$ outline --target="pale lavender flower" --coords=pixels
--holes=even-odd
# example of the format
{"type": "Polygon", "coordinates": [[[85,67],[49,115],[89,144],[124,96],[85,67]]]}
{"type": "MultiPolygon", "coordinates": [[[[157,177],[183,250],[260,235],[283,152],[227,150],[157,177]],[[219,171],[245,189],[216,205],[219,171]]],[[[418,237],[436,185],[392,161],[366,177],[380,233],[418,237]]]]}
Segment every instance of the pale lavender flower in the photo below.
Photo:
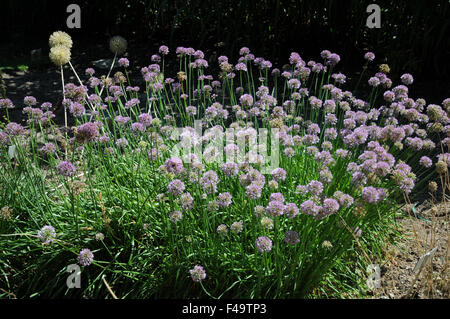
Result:
{"type": "Polygon", "coordinates": [[[401,79],[402,83],[406,85],[411,85],[413,82],[413,76],[411,74],[407,73],[405,74],[403,74],[400,79],[401,79]]]}
{"type": "Polygon", "coordinates": [[[233,222],[231,226],[230,227],[231,231],[236,234],[240,233],[243,229],[243,222],[241,221],[236,221],[238,222],[233,222]]]}
{"type": "Polygon", "coordinates": [[[126,58],[120,58],[118,62],[120,66],[127,68],[129,65],[129,60],[126,58]]]}
{"type": "Polygon", "coordinates": [[[207,194],[211,194],[216,192],[217,190],[217,185],[219,181],[219,179],[217,173],[212,170],[205,172],[200,180],[200,183],[202,187],[207,194]]]}
{"type": "Polygon", "coordinates": [[[37,101],[35,97],[31,96],[26,96],[24,99],[24,104],[28,106],[33,106],[37,104],[37,101]]]}
{"type": "Polygon", "coordinates": [[[178,196],[182,194],[185,189],[185,185],[184,184],[181,180],[177,179],[175,179],[168,184],[168,189],[169,193],[173,196],[178,196]]]}
{"type": "Polygon", "coordinates": [[[172,157],[168,159],[167,159],[165,163],[165,168],[166,166],[167,171],[175,174],[179,174],[181,171],[183,167],[183,163],[182,160],[176,157],[172,157]]]}
{"type": "Polygon", "coordinates": [[[77,258],[78,262],[81,266],[87,266],[91,265],[94,259],[94,255],[89,249],[85,248],[86,249],[81,250],[77,258]]]}
{"type": "Polygon", "coordinates": [[[54,227],[50,226],[51,225],[46,225],[40,230],[39,230],[37,235],[44,244],[48,244],[54,241],[56,237],[56,233],[54,227]]]}
{"type": "Polygon", "coordinates": [[[268,237],[264,236],[261,236],[257,238],[255,243],[256,245],[256,247],[260,253],[269,252],[271,251],[272,247],[272,242],[268,237]]]}
{"type": "Polygon", "coordinates": [[[260,185],[260,183],[254,182],[251,183],[251,184],[247,186],[246,191],[246,195],[251,199],[257,199],[261,197],[262,188],[260,185]]]}
{"type": "Polygon", "coordinates": [[[375,54],[372,52],[367,52],[366,54],[365,52],[364,59],[370,62],[372,62],[375,58],[375,54]]]}
{"type": "Polygon", "coordinates": [[[120,138],[116,140],[115,145],[120,148],[123,148],[128,146],[128,142],[126,138],[120,138]]]}
{"type": "Polygon", "coordinates": [[[280,216],[284,213],[284,209],[285,207],[283,203],[278,201],[270,201],[267,207],[266,208],[266,212],[270,215],[274,217],[276,217],[280,216]]]}
{"type": "Polygon", "coordinates": [[[159,53],[163,55],[167,55],[169,52],[169,48],[167,46],[163,45],[161,47],[160,45],[159,52],[159,53]]]}
{"type": "Polygon", "coordinates": [[[283,181],[286,179],[286,172],[284,169],[280,168],[277,168],[272,171],[272,176],[274,180],[278,182],[283,181]]]}
{"type": "Polygon", "coordinates": [[[284,203],[285,200],[283,195],[281,194],[283,193],[272,193],[269,198],[269,201],[280,201],[278,202],[284,203]]]}
{"type": "Polygon", "coordinates": [[[75,168],[71,162],[65,161],[63,161],[58,164],[57,169],[60,175],[65,176],[72,176],[75,171],[75,168]]]}
{"type": "Polygon", "coordinates": [[[228,227],[224,224],[222,224],[218,226],[216,230],[219,235],[224,236],[228,234],[228,227]]]}
{"type": "Polygon", "coordinates": [[[189,270],[191,277],[194,282],[199,282],[205,279],[206,277],[206,273],[203,267],[199,265],[195,265],[193,269],[189,270]]]}
{"type": "Polygon", "coordinates": [[[169,218],[171,222],[176,223],[182,219],[182,213],[179,211],[174,211],[169,214],[169,218]]]}
{"type": "Polygon", "coordinates": [[[220,193],[218,196],[218,203],[219,207],[225,208],[231,205],[232,201],[232,195],[228,192],[224,192],[226,193],[220,193]]]}
{"type": "Polygon", "coordinates": [[[292,219],[293,218],[299,214],[299,209],[295,203],[287,203],[284,208],[284,215],[287,217],[292,219]]]}

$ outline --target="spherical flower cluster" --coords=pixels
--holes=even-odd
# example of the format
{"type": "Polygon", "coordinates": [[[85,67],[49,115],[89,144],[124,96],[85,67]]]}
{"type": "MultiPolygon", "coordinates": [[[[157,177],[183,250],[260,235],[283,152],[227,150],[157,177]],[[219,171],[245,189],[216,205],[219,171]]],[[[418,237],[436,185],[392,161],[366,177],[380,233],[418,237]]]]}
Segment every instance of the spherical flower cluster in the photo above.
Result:
{"type": "Polygon", "coordinates": [[[287,244],[293,245],[297,244],[300,240],[299,239],[299,234],[295,231],[290,230],[285,233],[285,239],[284,239],[287,244]]]}
{"type": "Polygon", "coordinates": [[[176,157],[172,157],[168,159],[167,159],[165,163],[166,170],[171,173],[178,174],[182,171],[183,167],[183,163],[182,160],[176,157]]]}
{"type": "Polygon", "coordinates": [[[200,180],[200,183],[202,187],[207,194],[211,194],[216,192],[217,190],[217,185],[219,181],[219,180],[218,176],[216,172],[212,170],[205,172],[200,180]]]}
{"type": "Polygon", "coordinates": [[[76,169],[75,168],[71,162],[65,161],[63,161],[58,164],[57,169],[60,175],[65,176],[72,176],[76,169]]]}
{"type": "Polygon", "coordinates": [[[203,267],[199,265],[197,265],[193,267],[195,268],[189,270],[191,277],[194,282],[199,282],[205,279],[206,277],[206,273],[203,267]]]}
{"type": "Polygon", "coordinates": [[[77,258],[78,263],[82,266],[87,266],[91,265],[94,259],[94,255],[89,249],[85,248],[86,249],[81,250],[77,258]]]}
{"type": "Polygon", "coordinates": [[[362,191],[362,198],[367,202],[373,204],[377,203],[385,198],[386,195],[384,189],[380,188],[376,188],[371,186],[367,187],[364,187],[362,191]]]}
{"type": "Polygon", "coordinates": [[[47,155],[51,154],[55,154],[56,152],[56,145],[54,143],[48,142],[50,143],[46,143],[38,150],[42,153],[47,155]]]}
{"type": "Polygon", "coordinates": [[[73,43],[71,38],[70,35],[65,32],[59,31],[55,31],[57,32],[52,33],[49,38],[49,46],[52,48],[57,46],[61,46],[65,47],[70,50],[72,46],[73,43]]]}
{"type": "Polygon", "coordinates": [[[41,241],[45,244],[48,244],[54,241],[56,237],[56,233],[54,227],[53,227],[49,225],[47,225],[41,228],[41,230],[39,230],[37,235],[41,241]]]}
{"type": "Polygon", "coordinates": [[[272,176],[274,180],[278,182],[283,181],[286,179],[286,172],[284,169],[280,168],[277,168],[272,171],[272,176]]]}
{"type": "Polygon", "coordinates": [[[222,170],[226,176],[231,177],[233,177],[237,175],[238,171],[238,166],[236,163],[232,162],[227,162],[222,165],[222,170]]]}
{"type": "Polygon", "coordinates": [[[219,207],[225,208],[231,205],[232,201],[232,196],[229,192],[225,192],[218,195],[218,203],[219,207]]]}
{"type": "Polygon", "coordinates": [[[173,196],[178,196],[182,194],[185,189],[185,187],[184,183],[180,180],[179,179],[175,179],[169,183],[168,188],[169,193],[173,196]]]}
{"type": "Polygon", "coordinates": [[[100,134],[99,133],[99,128],[95,123],[89,122],[88,122],[77,127],[76,134],[76,138],[78,142],[85,142],[96,141],[98,138],[100,134]]]}
{"type": "Polygon", "coordinates": [[[287,203],[284,208],[284,215],[287,217],[292,219],[292,218],[296,217],[299,213],[299,209],[295,203],[287,203]]]}
{"type": "Polygon", "coordinates": [[[231,231],[236,234],[240,233],[243,229],[243,222],[241,221],[236,221],[238,222],[233,222],[231,226],[230,227],[231,231]]]}
{"type": "Polygon", "coordinates": [[[125,67],[125,68],[129,66],[129,60],[126,58],[120,58],[118,62],[120,66],[125,67]]]}
{"type": "Polygon", "coordinates": [[[217,227],[217,230],[216,230],[219,235],[224,236],[228,234],[228,227],[224,224],[222,224],[217,227]]]}
{"type": "Polygon", "coordinates": [[[419,161],[420,165],[425,166],[423,167],[428,168],[432,166],[432,161],[429,157],[425,156],[422,156],[419,161]]]}
{"type": "Polygon", "coordinates": [[[169,214],[169,218],[171,222],[176,223],[182,219],[182,213],[179,211],[174,211],[169,214]]]}
{"type": "Polygon", "coordinates": [[[127,46],[127,42],[123,37],[119,36],[115,36],[111,38],[109,42],[109,47],[113,54],[121,55],[126,52],[127,46]]]}
{"type": "Polygon", "coordinates": [[[49,57],[52,62],[57,66],[61,66],[66,64],[70,61],[71,57],[71,54],[70,49],[65,46],[59,45],[55,46],[50,49],[49,57]]]}
{"type": "Polygon", "coordinates": [[[271,239],[266,236],[261,236],[256,239],[256,246],[257,250],[261,253],[268,252],[270,252],[272,248],[272,243],[271,239]]]}
{"type": "Polygon", "coordinates": [[[375,54],[372,52],[367,52],[366,54],[365,52],[364,59],[370,62],[372,62],[375,58],[375,54]]]}
{"type": "Polygon", "coordinates": [[[401,79],[402,83],[406,85],[409,85],[413,83],[413,76],[411,74],[407,73],[405,74],[403,74],[400,79],[401,79]]]}
{"type": "Polygon", "coordinates": [[[284,212],[285,207],[283,203],[279,201],[273,200],[272,202],[271,200],[266,208],[267,213],[272,216],[275,217],[281,216],[284,212]]]}

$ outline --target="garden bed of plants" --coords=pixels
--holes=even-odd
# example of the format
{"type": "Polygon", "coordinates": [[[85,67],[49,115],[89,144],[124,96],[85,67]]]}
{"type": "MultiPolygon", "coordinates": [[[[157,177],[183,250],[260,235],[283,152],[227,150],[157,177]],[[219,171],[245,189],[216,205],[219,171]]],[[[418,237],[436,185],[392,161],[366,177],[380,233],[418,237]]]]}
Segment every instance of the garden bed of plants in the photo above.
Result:
{"type": "Polygon", "coordinates": [[[450,98],[445,99],[440,105],[427,103],[424,99],[408,97],[408,87],[414,83],[412,74],[405,74],[399,79],[390,79],[388,64],[376,64],[375,53],[367,52],[362,58],[362,72],[356,87],[347,87],[344,71],[339,69],[340,56],[327,50],[318,53],[314,61],[295,52],[289,53],[285,65],[276,67],[269,61],[253,55],[249,48],[240,48],[238,62],[219,55],[216,66],[210,66],[202,51],[191,48],[160,46],[141,70],[144,86],[136,86],[130,81],[126,39],[114,36],[108,44],[121,71],[100,72],[90,67],[80,73],[71,64],[72,39],[63,31],[50,35],[50,58],[60,72],[64,126],[55,125],[52,103],[25,96],[22,105],[15,105],[8,99],[0,99],[0,110],[6,119],[0,129],[0,297],[169,298],[302,298],[364,296],[368,290],[366,267],[383,258],[383,249],[400,235],[395,221],[400,207],[410,203],[410,197],[429,193],[444,199],[449,186],[450,98]],[[79,267],[80,288],[70,288],[67,269],[70,265],[79,267]],[[10,121],[10,113],[19,109],[27,118],[26,126],[10,121]],[[362,83],[368,83],[369,89],[364,97],[353,94],[362,83]],[[168,59],[176,62],[179,70],[172,74],[165,69],[168,59]],[[68,74],[75,74],[75,81],[67,83],[68,74]]]}

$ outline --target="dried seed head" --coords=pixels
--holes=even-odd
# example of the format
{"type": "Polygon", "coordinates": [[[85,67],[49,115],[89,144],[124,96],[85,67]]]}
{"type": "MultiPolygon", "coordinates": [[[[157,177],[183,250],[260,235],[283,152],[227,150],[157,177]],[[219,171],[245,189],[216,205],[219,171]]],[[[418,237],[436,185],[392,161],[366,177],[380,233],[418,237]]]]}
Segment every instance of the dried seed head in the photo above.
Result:
{"type": "Polygon", "coordinates": [[[49,38],[49,46],[52,48],[58,46],[63,46],[70,50],[72,46],[73,43],[71,38],[70,35],[64,32],[60,31],[55,31],[57,32],[52,33],[49,38]]]}
{"type": "Polygon", "coordinates": [[[69,62],[71,58],[71,54],[70,49],[62,45],[57,45],[59,46],[55,46],[50,49],[49,57],[52,62],[57,66],[61,66],[68,63],[69,62]]]}
{"type": "Polygon", "coordinates": [[[109,44],[110,49],[114,54],[121,55],[126,52],[127,46],[127,42],[123,37],[119,36],[115,36],[111,38],[109,44]]]}
{"type": "Polygon", "coordinates": [[[433,193],[437,191],[438,187],[437,183],[433,181],[431,181],[428,186],[428,187],[431,193],[432,191],[433,193]]]}
{"type": "Polygon", "coordinates": [[[447,164],[443,161],[438,161],[436,164],[436,170],[438,174],[444,174],[446,173],[448,169],[447,168],[447,164]]]}

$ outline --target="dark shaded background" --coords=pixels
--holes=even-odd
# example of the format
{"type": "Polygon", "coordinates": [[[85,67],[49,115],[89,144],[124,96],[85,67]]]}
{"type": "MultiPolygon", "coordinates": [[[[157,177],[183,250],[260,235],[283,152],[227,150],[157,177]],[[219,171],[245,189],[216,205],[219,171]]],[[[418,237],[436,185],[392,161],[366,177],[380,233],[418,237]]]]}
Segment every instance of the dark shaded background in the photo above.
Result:
{"type": "Polygon", "coordinates": [[[339,70],[348,75],[360,71],[363,63],[362,54],[368,50],[375,52],[378,64],[388,61],[392,71],[391,77],[396,84],[400,75],[404,72],[412,73],[416,81],[410,91],[413,97],[423,97],[430,103],[439,103],[450,94],[449,74],[450,70],[450,0],[431,1],[419,0],[404,1],[310,0],[274,0],[222,1],[190,0],[156,1],[146,0],[99,0],[45,1],[2,0],[2,12],[0,22],[0,67],[29,64],[30,50],[42,48],[45,58],[48,53],[48,37],[55,30],[67,31],[74,39],[73,55],[89,52],[91,57],[110,58],[108,50],[108,38],[119,33],[129,41],[129,52],[144,64],[149,64],[151,54],[155,53],[159,45],[166,44],[174,53],[176,46],[191,46],[210,54],[227,55],[235,61],[240,47],[248,46],[256,56],[262,56],[280,67],[286,62],[291,51],[298,51],[306,61],[311,59],[319,61],[320,50],[328,49],[341,55],[341,66],[339,70]],[[66,24],[66,8],[69,3],[77,3],[81,8],[81,29],[67,29],[66,24]],[[368,15],[366,8],[371,3],[377,3],[382,8],[380,29],[370,29],[365,26],[368,15]],[[216,45],[223,41],[222,48],[216,45]]]}

